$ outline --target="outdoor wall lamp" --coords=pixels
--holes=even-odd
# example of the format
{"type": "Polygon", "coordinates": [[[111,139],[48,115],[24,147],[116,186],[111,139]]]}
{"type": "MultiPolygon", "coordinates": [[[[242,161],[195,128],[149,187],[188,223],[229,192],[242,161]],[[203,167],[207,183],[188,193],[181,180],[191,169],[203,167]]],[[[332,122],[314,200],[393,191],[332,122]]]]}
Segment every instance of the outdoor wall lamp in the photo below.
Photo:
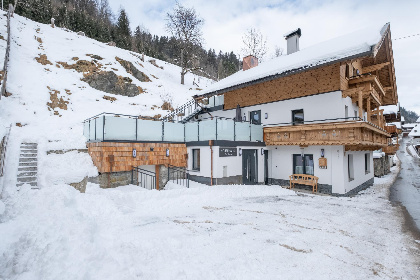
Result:
{"type": "Polygon", "coordinates": [[[265,113],[265,119],[268,119],[268,113],[265,113]]]}
{"type": "Polygon", "coordinates": [[[321,156],[323,159],[324,155],[324,149],[321,149],[321,156]]]}
{"type": "Polygon", "coordinates": [[[242,150],[243,149],[239,148],[239,156],[242,156],[242,150]]]}
{"type": "Polygon", "coordinates": [[[169,157],[169,148],[167,148],[166,151],[166,157],[169,157]]]}
{"type": "Polygon", "coordinates": [[[136,157],[136,149],[133,149],[132,152],[133,159],[134,158],[136,157]]]}

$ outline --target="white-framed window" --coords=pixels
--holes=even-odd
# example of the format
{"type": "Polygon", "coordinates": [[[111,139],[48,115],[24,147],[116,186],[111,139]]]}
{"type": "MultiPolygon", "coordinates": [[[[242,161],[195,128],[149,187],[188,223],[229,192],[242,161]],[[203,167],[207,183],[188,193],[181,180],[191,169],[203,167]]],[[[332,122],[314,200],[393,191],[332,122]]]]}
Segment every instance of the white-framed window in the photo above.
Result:
{"type": "Polygon", "coordinates": [[[200,169],[200,149],[193,149],[192,152],[192,161],[193,159],[192,165],[192,169],[196,171],[199,171],[200,169]]]}

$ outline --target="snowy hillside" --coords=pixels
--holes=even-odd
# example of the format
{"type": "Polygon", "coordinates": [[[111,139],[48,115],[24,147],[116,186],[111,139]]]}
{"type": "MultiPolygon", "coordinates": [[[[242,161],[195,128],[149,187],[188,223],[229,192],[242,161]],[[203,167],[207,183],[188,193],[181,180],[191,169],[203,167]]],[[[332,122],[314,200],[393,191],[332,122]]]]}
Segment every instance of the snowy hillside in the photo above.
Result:
{"type": "MultiPolygon", "coordinates": [[[[39,173],[40,186],[56,182],[47,179],[52,177],[61,178],[58,174],[69,173],[73,166],[82,168],[74,168],[77,175],[66,183],[77,181],[81,177],[94,174],[95,169],[87,155],[70,156],[64,155],[55,161],[52,155],[42,159],[44,153],[48,150],[85,148],[86,139],[82,136],[82,121],[87,118],[104,112],[157,117],[166,115],[169,111],[161,109],[162,105],[166,102],[176,107],[191,99],[191,96],[199,92],[198,87],[205,88],[212,81],[190,74],[186,75],[185,85],[180,85],[180,67],[145,56],[143,62],[139,54],[108,45],[60,28],[34,22],[18,15],[11,19],[11,46],[7,87],[8,97],[3,97],[0,101],[0,136],[3,136],[6,127],[12,124],[11,141],[11,148],[18,149],[17,145],[24,141],[38,143],[40,151],[40,166],[44,165],[48,167],[62,165],[62,170],[50,170],[49,174],[39,173]],[[94,84],[105,83],[111,78],[117,81],[114,85],[105,85],[113,89],[107,93],[91,87],[86,81],[90,81],[94,84]],[[112,93],[115,87],[121,92],[136,96],[130,97],[112,93]],[[101,74],[105,74],[101,81],[91,80],[101,74]]],[[[6,26],[7,22],[5,14],[0,15],[0,35],[7,39],[6,26]]],[[[0,66],[3,63],[6,41],[0,39],[0,66]]],[[[10,176],[8,183],[14,185],[14,176],[10,176]]],[[[13,161],[11,169],[16,168],[13,161]]]]}

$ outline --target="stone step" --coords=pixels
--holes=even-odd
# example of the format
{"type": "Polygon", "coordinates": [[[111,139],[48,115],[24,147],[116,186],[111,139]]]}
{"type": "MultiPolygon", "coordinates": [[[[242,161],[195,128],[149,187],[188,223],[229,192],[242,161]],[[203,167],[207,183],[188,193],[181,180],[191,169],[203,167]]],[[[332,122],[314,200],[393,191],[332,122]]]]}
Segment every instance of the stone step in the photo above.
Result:
{"type": "Polygon", "coordinates": [[[19,163],[28,162],[35,162],[35,163],[37,162],[37,158],[36,157],[34,158],[19,158],[19,163]]]}
{"type": "Polygon", "coordinates": [[[37,153],[37,149],[21,149],[21,153],[25,154],[34,153],[36,154],[37,153]]]}
{"type": "Polygon", "coordinates": [[[37,172],[35,171],[33,172],[24,172],[18,173],[17,177],[19,178],[20,177],[26,177],[30,176],[32,177],[37,175],[37,172]]]}
{"type": "Polygon", "coordinates": [[[37,184],[37,182],[28,182],[24,183],[19,183],[15,185],[18,187],[19,187],[25,184],[28,184],[32,186],[32,189],[38,189],[37,184]]]}
{"type": "Polygon", "coordinates": [[[35,167],[37,166],[37,162],[35,161],[31,162],[19,162],[19,167],[35,167]]]}
{"type": "Polygon", "coordinates": [[[18,172],[21,171],[37,171],[37,169],[36,165],[34,166],[24,167],[20,167],[18,168],[18,172]]]}
{"type": "Polygon", "coordinates": [[[20,154],[20,157],[23,158],[36,158],[37,156],[37,154],[35,153],[28,153],[24,154],[20,154]]]}
{"type": "Polygon", "coordinates": [[[37,181],[37,177],[18,177],[17,180],[18,183],[24,182],[22,183],[29,182],[35,182],[37,181]]]}
{"type": "Polygon", "coordinates": [[[37,148],[37,144],[35,143],[36,144],[32,144],[22,143],[20,147],[21,149],[24,148],[22,149],[27,149],[31,148],[35,149],[37,148]]]}

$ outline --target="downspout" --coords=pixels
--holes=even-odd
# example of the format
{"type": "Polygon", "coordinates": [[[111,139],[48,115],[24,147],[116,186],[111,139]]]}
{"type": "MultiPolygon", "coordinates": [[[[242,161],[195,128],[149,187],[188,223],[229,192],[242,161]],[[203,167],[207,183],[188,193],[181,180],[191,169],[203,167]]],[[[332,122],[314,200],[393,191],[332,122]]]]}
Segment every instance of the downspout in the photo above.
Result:
{"type": "Polygon", "coordinates": [[[209,140],[209,144],[211,152],[211,186],[213,186],[213,148],[212,150],[213,144],[213,140],[209,140]]]}

